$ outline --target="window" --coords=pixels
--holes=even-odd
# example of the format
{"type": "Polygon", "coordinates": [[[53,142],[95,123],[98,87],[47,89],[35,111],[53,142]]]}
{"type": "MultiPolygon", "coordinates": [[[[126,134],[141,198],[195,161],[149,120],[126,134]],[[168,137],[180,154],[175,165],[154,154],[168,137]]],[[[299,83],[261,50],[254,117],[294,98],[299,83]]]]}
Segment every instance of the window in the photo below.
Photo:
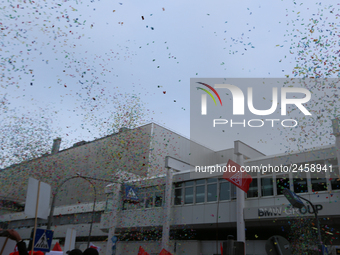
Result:
{"type": "Polygon", "coordinates": [[[284,174],[282,175],[276,175],[276,187],[277,195],[282,195],[285,188],[290,189],[289,182],[289,174],[284,174]]]}
{"type": "Polygon", "coordinates": [[[201,179],[203,180],[196,180],[196,188],[195,203],[204,203],[205,201],[205,179],[201,179]]]}
{"type": "Polygon", "coordinates": [[[163,192],[155,192],[155,200],[154,204],[155,202],[155,207],[161,207],[163,202],[163,192]]]}
{"type": "Polygon", "coordinates": [[[220,192],[219,190],[220,195],[219,200],[221,201],[230,200],[230,182],[227,181],[223,179],[219,179],[220,185],[220,192]]]}
{"type": "Polygon", "coordinates": [[[137,204],[137,208],[144,208],[144,201],[145,203],[144,197],[144,193],[140,192],[139,195],[139,203],[137,204]]]}
{"type": "Polygon", "coordinates": [[[138,208],[139,206],[138,204],[129,202],[130,201],[123,201],[123,208],[121,209],[126,210],[133,210],[138,208]]]}
{"type": "Polygon", "coordinates": [[[307,182],[306,173],[307,172],[302,172],[293,176],[293,180],[294,192],[297,193],[304,193],[308,192],[307,182]]]}
{"type": "Polygon", "coordinates": [[[330,173],[331,189],[334,190],[340,190],[340,177],[338,173],[333,171],[333,172],[330,173]]]}
{"type": "Polygon", "coordinates": [[[183,195],[182,192],[182,183],[175,183],[174,188],[174,205],[181,205],[182,203],[183,198],[182,195],[183,195]]]}
{"type": "Polygon", "coordinates": [[[272,196],[273,194],[273,178],[261,178],[261,196],[272,196]]]}
{"type": "Polygon", "coordinates": [[[325,171],[322,171],[322,168],[325,164],[324,160],[321,160],[317,161],[309,163],[309,170],[311,182],[311,186],[312,192],[319,191],[327,191],[327,182],[325,174],[325,171]]]}
{"type": "Polygon", "coordinates": [[[321,191],[327,191],[327,183],[326,178],[321,178],[325,176],[325,172],[321,172],[319,173],[310,173],[311,175],[311,180],[312,192],[321,191]]]}
{"type": "MultiPolygon", "coordinates": [[[[122,209],[125,210],[130,210],[141,209],[146,208],[159,207],[163,206],[164,194],[164,185],[159,185],[161,186],[153,186],[149,187],[141,188],[138,189],[138,194],[137,194],[139,202],[137,203],[133,203],[126,201],[123,202],[123,206],[122,209]]],[[[124,196],[123,199],[125,198],[124,196]]]]}
{"type": "Polygon", "coordinates": [[[340,190],[340,174],[338,166],[338,163],[336,158],[332,159],[328,159],[327,161],[328,169],[327,167],[329,174],[330,172],[330,176],[331,188],[333,190],[340,190]],[[331,173],[330,169],[331,171],[330,166],[332,167],[332,171],[331,173]]]}
{"type": "Polygon", "coordinates": [[[212,178],[207,180],[207,202],[210,202],[217,201],[217,178],[212,178]]]}
{"type": "Polygon", "coordinates": [[[112,194],[110,193],[106,195],[106,206],[105,211],[112,211],[113,209],[113,201],[112,194]]]}
{"type": "Polygon", "coordinates": [[[149,191],[148,191],[146,192],[145,193],[145,208],[149,208],[153,207],[153,192],[149,191]]]}
{"type": "Polygon", "coordinates": [[[236,200],[237,194],[236,196],[236,191],[237,187],[235,185],[231,185],[231,200],[236,200]]]}
{"type": "Polygon", "coordinates": [[[193,202],[193,194],[194,186],[193,188],[194,182],[195,181],[188,181],[184,183],[185,185],[185,187],[184,192],[185,190],[184,197],[184,203],[187,204],[192,204],[193,202]]]}
{"type": "Polygon", "coordinates": [[[251,183],[250,183],[248,192],[247,193],[247,198],[258,197],[258,185],[256,177],[255,179],[254,177],[251,183]]]}

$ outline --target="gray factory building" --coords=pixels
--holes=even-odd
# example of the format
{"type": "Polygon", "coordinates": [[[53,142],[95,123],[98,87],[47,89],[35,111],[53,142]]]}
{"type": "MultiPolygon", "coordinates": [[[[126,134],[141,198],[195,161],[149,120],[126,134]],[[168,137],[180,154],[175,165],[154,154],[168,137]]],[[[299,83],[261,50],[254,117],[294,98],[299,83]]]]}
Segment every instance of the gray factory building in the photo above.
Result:
{"type": "MultiPolygon", "coordinates": [[[[89,142],[84,142],[65,150],[52,153],[41,158],[2,170],[0,174],[4,176],[29,168],[30,176],[50,184],[53,191],[64,180],[78,174],[102,179],[93,181],[97,191],[97,197],[91,231],[91,242],[102,248],[100,254],[110,254],[111,248],[114,244],[116,254],[137,254],[140,246],[151,254],[159,254],[160,250],[165,247],[173,254],[220,254],[220,243],[226,240],[228,235],[237,236],[237,210],[236,187],[223,178],[223,171],[198,171],[198,166],[207,166],[224,167],[230,159],[236,162],[240,154],[236,155],[242,149],[243,166],[259,170],[248,173],[253,177],[248,193],[244,193],[244,207],[243,212],[245,225],[246,255],[266,255],[265,243],[272,235],[280,235],[288,239],[290,227],[289,221],[297,217],[314,217],[309,207],[305,211],[292,208],[281,192],[285,187],[316,204],[322,227],[326,225],[321,232],[329,237],[326,242],[329,251],[335,254],[336,248],[340,248],[340,208],[339,204],[340,190],[340,181],[336,145],[331,145],[293,153],[267,156],[241,141],[235,141],[234,147],[219,151],[209,149],[155,123],[151,123],[133,130],[123,130],[119,133],[89,142]],[[325,167],[326,171],[281,171],[285,167],[293,167],[306,169],[305,164],[325,167]],[[41,174],[47,167],[60,175],[60,182],[56,183],[46,175],[41,174]],[[118,242],[114,243],[110,238],[117,236],[118,242]]],[[[55,239],[62,242],[68,227],[77,230],[76,246],[85,249],[93,214],[93,195],[88,184],[78,177],[65,183],[57,194],[52,227],[55,239]]],[[[8,204],[2,207],[0,218],[1,227],[17,229],[23,238],[29,238],[35,219],[26,217],[23,211],[27,180],[23,180],[26,185],[19,193],[10,184],[1,187],[0,199],[8,204]]],[[[48,221],[39,219],[39,227],[45,228],[48,221]]]]}

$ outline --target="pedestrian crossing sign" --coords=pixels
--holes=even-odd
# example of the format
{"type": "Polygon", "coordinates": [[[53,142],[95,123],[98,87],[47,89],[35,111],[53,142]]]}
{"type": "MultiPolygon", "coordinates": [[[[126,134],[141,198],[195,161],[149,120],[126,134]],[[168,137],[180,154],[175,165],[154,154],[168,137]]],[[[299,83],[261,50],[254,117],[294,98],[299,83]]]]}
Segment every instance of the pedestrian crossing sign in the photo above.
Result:
{"type": "Polygon", "coordinates": [[[125,199],[126,201],[135,202],[139,202],[137,190],[138,189],[131,186],[127,185],[125,187],[125,199]]]}
{"type": "Polygon", "coordinates": [[[36,232],[34,244],[34,251],[36,251],[49,252],[51,248],[51,245],[53,237],[53,232],[52,230],[40,229],[36,229],[36,232]]]}

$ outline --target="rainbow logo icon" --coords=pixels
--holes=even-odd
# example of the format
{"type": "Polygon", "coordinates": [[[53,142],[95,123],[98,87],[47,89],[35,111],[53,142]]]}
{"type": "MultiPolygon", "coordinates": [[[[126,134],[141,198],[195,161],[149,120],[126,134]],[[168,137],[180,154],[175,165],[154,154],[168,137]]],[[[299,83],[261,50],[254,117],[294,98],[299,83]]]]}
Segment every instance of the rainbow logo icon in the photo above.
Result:
{"type": "MultiPolygon", "coordinates": [[[[196,82],[198,83],[205,86],[211,90],[217,97],[218,98],[221,105],[222,107],[222,102],[220,97],[219,95],[214,88],[209,85],[205,83],[200,82],[196,82]]],[[[197,87],[195,88],[205,91],[213,100],[215,104],[216,105],[217,105],[216,101],[212,93],[208,90],[203,88],[197,87]]]]}

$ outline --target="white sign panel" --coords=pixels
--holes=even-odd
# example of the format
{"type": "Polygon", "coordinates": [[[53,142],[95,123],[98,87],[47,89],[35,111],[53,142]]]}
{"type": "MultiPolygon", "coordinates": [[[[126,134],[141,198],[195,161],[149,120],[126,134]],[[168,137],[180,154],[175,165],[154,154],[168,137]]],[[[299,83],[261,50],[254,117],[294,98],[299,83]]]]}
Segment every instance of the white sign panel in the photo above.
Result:
{"type": "Polygon", "coordinates": [[[64,250],[64,255],[65,255],[67,251],[70,251],[74,249],[75,247],[76,234],[76,230],[74,229],[69,229],[71,228],[67,229],[65,241],[64,250]]]}
{"type": "Polygon", "coordinates": [[[6,237],[0,237],[0,255],[7,255],[13,252],[16,245],[16,242],[6,237]]]}
{"type": "Polygon", "coordinates": [[[51,191],[51,186],[45,183],[42,182],[41,181],[39,185],[39,181],[35,179],[30,177],[28,182],[28,186],[26,198],[25,210],[25,214],[28,216],[35,217],[35,213],[38,195],[38,188],[40,184],[39,196],[39,200],[37,216],[38,218],[47,219],[49,212],[50,199],[51,191]]]}

